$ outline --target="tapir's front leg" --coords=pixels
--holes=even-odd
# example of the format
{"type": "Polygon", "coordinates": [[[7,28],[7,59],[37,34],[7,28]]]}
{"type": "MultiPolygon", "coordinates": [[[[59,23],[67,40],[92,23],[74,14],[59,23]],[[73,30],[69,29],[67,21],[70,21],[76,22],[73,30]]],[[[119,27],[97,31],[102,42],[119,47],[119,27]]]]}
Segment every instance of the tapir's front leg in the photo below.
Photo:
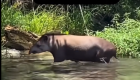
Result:
{"type": "Polygon", "coordinates": [[[53,51],[53,54],[52,52],[54,59],[54,63],[52,64],[56,63],[55,64],[59,62],[63,62],[66,58],[65,54],[63,49],[60,49],[53,51]]]}

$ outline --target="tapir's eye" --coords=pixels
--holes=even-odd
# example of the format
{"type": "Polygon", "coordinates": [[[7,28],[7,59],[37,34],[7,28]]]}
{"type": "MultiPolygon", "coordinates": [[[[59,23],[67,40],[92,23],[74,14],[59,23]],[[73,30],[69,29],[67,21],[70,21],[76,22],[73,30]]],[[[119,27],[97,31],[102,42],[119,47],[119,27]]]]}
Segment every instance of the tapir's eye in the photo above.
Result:
{"type": "Polygon", "coordinates": [[[32,51],[32,53],[36,53],[36,51],[32,51]]]}
{"type": "Polygon", "coordinates": [[[37,44],[37,47],[40,47],[40,44],[37,44]]]}

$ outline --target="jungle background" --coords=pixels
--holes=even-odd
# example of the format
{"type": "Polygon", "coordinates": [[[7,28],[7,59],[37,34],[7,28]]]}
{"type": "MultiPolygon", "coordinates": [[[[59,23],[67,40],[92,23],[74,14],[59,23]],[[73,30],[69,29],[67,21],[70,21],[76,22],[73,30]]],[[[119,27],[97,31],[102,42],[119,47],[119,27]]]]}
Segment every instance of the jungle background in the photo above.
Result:
{"type": "Polygon", "coordinates": [[[43,34],[50,31],[55,30],[59,30],[63,33],[67,34],[86,35],[96,36],[101,37],[108,40],[116,45],[118,49],[117,55],[126,57],[127,56],[136,57],[136,58],[140,57],[140,4],[139,6],[140,1],[138,0],[120,0],[117,4],[107,5],[97,5],[93,4],[89,5],[69,5],[65,4],[65,5],[60,4],[56,5],[50,4],[46,4],[42,5],[32,2],[32,0],[1,0],[1,6],[2,4],[1,11],[1,37],[5,36],[4,35],[4,28],[6,25],[17,26],[21,28],[22,30],[29,31],[41,36],[43,34]]]}

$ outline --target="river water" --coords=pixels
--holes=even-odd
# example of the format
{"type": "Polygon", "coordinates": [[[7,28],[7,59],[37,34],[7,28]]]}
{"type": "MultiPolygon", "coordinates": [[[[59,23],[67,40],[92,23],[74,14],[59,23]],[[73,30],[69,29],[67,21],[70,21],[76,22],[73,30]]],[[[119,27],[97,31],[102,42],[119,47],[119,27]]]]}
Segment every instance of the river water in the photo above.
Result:
{"type": "Polygon", "coordinates": [[[3,59],[2,62],[2,76],[3,80],[140,80],[140,59],[121,58],[119,58],[119,61],[121,62],[112,62],[108,64],[101,63],[83,62],[77,64],[71,61],[65,61],[61,63],[53,65],[51,64],[53,61],[53,59],[43,60],[38,60],[20,59],[3,59]]]}

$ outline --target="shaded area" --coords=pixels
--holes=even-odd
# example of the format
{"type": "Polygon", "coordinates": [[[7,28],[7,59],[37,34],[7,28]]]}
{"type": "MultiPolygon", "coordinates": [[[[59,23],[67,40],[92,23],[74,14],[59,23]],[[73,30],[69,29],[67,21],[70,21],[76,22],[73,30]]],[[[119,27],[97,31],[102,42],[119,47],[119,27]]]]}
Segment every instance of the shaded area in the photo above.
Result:
{"type": "Polygon", "coordinates": [[[112,62],[109,64],[96,63],[88,62],[82,62],[78,64],[74,63],[76,62],[67,61],[56,63],[53,65],[51,65],[53,61],[52,59],[48,60],[31,60],[19,59],[7,60],[9,59],[2,60],[3,76],[5,80],[79,80],[101,80],[130,80],[134,79],[135,80],[139,80],[140,78],[140,70],[139,72],[140,64],[140,60],[136,59],[130,59],[126,58],[124,59],[120,59],[120,62],[112,62]]]}

